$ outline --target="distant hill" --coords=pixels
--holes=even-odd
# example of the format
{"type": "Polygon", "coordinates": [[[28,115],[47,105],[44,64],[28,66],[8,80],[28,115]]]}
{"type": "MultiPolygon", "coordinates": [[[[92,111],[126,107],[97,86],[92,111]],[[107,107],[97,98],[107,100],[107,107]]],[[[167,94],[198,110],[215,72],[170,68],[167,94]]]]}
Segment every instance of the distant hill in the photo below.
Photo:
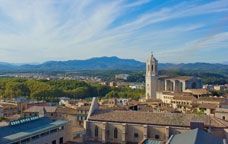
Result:
{"type": "MultiPolygon", "coordinates": [[[[131,59],[122,59],[114,56],[112,57],[98,57],[85,60],[79,60],[57,61],[50,61],[40,64],[32,65],[34,64],[17,65],[6,63],[0,63],[0,72],[5,71],[17,72],[20,71],[24,72],[35,71],[71,71],[92,70],[145,70],[145,63],[131,59]]],[[[190,71],[211,72],[216,71],[228,74],[228,65],[224,64],[220,64],[200,63],[189,63],[185,64],[183,63],[179,64],[163,63],[159,63],[158,69],[163,70],[179,70],[190,71]]]]}
{"type": "Polygon", "coordinates": [[[17,66],[9,63],[1,62],[0,63],[0,71],[14,70],[18,67],[17,66]]]}
{"type": "Polygon", "coordinates": [[[19,67],[24,70],[29,70],[29,69],[33,70],[54,71],[68,71],[87,70],[113,70],[118,69],[123,70],[121,69],[132,70],[136,70],[140,69],[144,67],[144,63],[131,59],[121,59],[117,57],[101,57],[97,58],[93,58],[85,60],[78,60],[58,61],[49,61],[39,65],[23,65],[19,67]]]}
{"type": "Polygon", "coordinates": [[[162,70],[176,70],[192,72],[193,71],[204,72],[208,72],[208,73],[212,72],[213,74],[213,72],[224,73],[228,75],[228,65],[224,64],[219,64],[203,63],[189,63],[173,64],[169,63],[165,64],[160,63],[162,64],[159,64],[159,69],[162,70]]]}

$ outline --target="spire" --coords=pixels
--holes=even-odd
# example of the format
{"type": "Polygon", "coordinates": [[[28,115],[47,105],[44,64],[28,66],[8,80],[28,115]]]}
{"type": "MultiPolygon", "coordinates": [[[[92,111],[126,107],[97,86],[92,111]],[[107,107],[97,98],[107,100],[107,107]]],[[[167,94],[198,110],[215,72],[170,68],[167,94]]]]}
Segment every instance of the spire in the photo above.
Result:
{"type": "Polygon", "coordinates": [[[148,56],[148,61],[154,61],[154,59],[155,59],[153,55],[153,51],[151,51],[149,57],[148,56]]]}

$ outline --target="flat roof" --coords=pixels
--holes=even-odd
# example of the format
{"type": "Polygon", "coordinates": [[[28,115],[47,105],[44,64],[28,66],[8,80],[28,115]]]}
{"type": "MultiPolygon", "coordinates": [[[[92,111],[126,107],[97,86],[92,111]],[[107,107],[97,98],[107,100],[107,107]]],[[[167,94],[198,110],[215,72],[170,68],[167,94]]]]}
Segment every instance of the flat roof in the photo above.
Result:
{"type": "Polygon", "coordinates": [[[17,140],[23,138],[31,136],[41,132],[64,125],[68,123],[68,121],[62,120],[55,120],[45,117],[41,117],[41,118],[27,122],[15,125],[9,125],[4,127],[0,127],[0,144],[6,144],[17,140]]]}

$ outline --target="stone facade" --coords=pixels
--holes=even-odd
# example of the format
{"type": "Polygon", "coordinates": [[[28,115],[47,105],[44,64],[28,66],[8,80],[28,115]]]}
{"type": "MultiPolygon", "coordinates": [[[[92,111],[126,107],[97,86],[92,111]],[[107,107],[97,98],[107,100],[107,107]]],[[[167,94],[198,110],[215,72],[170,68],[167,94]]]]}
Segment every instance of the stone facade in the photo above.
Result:
{"type": "Polygon", "coordinates": [[[228,121],[228,109],[226,108],[216,108],[215,113],[215,117],[219,118],[220,119],[228,121]]]}
{"type": "Polygon", "coordinates": [[[152,54],[151,54],[146,63],[146,75],[145,79],[146,83],[146,99],[156,98],[157,85],[159,84],[157,84],[158,78],[158,72],[157,68],[158,62],[153,56],[152,54]]]}
{"type": "MultiPolygon", "coordinates": [[[[89,142],[96,143],[101,143],[122,144],[137,144],[141,142],[146,139],[151,139],[156,140],[161,142],[161,144],[165,144],[171,135],[174,135],[186,132],[192,129],[191,128],[190,126],[184,126],[178,125],[180,126],[159,125],[155,124],[155,125],[146,124],[134,123],[112,122],[106,121],[97,121],[89,120],[87,121],[86,122],[86,140],[89,142]]],[[[220,128],[214,128],[216,129],[211,129],[214,136],[215,135],[219,137],[224,138],[225,138],[225,134],[224,129],[220,128]]]]}
{"type": "Polygon", "coordinates": [[[202,88],[202,83],[200,79],[195,77],[187,76],[177,76],[179,77],[166,78],[165,81],[165,91],[182,92],[186,92],[187,89],[197,89],[202,88]]]}
{"type": "Polygon", "coordinates": [[[179,76],[175,77],[159,76],[158,73],[158,62],[155,57],[151,54],[147,60],[146,63],[146,71],[145,82],[146,80],[145,87],[146,89],[145,98],[148,99],[156,98],[157,96],[157,92],[161,92],[165,91],[172,92],[176,92],[180,93],[181,92],[185,92],[189,89],[198,89],[202,88],[202,83],[201,79],[195,77],[187,76],[179,76]]]}
{"type": "MultiPolygon", "coordinates": [[[[87,126],[86,133],[88,134],[87,137],[89,141],[106,143],[110,143],[123,144],[128,143],[137,144],[147,138],[159,140],[159,141],[164,142],[168,140],[169,136],[169,127],[161,126],[148,125],[138,124],[123,123],[105,122],[87,121],[87,126]]],[[[185,128],[182,129],[185,130],[185,128]]]]}

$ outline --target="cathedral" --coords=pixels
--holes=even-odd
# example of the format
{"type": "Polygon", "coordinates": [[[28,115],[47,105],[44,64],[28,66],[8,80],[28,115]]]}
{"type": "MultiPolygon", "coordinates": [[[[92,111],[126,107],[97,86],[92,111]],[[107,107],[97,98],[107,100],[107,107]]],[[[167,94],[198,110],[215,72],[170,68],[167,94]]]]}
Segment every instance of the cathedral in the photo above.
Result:
{"type": "Polygon", "coordinates": [[[202,88],[202,84],[201,79],[191,76],[179,76],[175,77],[161,76],[158,75],[158,62],[156,58],[155,58],[152,53],[148,58],[146,62],[146,64],[145,87],[146,91],[145,95],[146,99],[158,98],[156,96],[157,91],[158,92],[178,92],[176,93],[186,92],[188,88],[189,89],[197,89],[202,88]]]}

